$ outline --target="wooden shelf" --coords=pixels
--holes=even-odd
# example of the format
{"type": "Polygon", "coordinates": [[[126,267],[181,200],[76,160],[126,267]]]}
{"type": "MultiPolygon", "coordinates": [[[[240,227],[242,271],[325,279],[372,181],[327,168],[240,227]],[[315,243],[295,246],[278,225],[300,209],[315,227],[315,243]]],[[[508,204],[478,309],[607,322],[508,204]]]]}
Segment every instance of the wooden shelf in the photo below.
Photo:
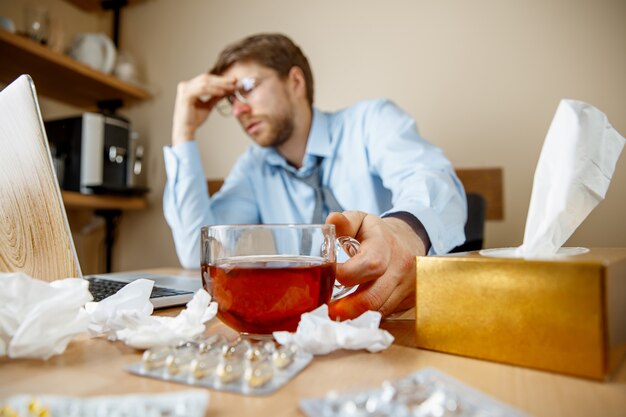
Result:
{"type": "Polygon", "coordinates": [[[104,195],[89,195],[76,192],[66,191],[62,191],[62,196],[66,209],[96,209],[141,210],[147,208],[147,202],[145,198],[141,197],[131,197],[104,195]]]}
{"type": "Polygon", "coordinates": [[[53,51],[31,40],[0,29],[0,54],[2,61],[0,68],[0,82],[8,84],[22,74],[27,73],[33,78],[38,94],[82,108],[95,108],[98,102],[112,100],[122,100],[124,104],[149,99],[151,95],[142,88],[129,84],[109,75],[91,68],[65,55],[53,51]]]}
{"type": "MultiPolygon", "coordinates": [[[[65,0],[68,2],[85,11],[89,12],[93,12],[102,11],[103,9],[102,5],[103,1],[101,0],[65,0]]],[[[127,0],[127,4],[131,5],[142,1],[144,0],[127,0]]]]}

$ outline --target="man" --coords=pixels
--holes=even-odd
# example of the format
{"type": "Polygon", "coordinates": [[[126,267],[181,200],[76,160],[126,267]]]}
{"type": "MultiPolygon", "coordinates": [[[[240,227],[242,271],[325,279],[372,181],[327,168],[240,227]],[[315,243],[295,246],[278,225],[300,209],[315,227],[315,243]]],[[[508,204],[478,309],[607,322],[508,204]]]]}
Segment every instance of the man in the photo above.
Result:
{"type": "Polygon", "coordinates": [[[212,70],[178,85],[173,120],[172,147],[164,148],[168,181],[164,196],[164,213],[173,233],[179,259],[184,267],[199,267],[199,229],[204,224],[317,223],[328,222],[336,225],[337,236],[348,235],[362,242],[359,253],[337,268],[337,279],[347,286],[359,284],[359,290],[331,304],[331,316],[342,319],[355,317],[367,310],[379,310],[384,316],[415,304],[416,255],[445,253],[464,242],[463,229],[466,217],[466,201],[463,189],[450,164],[440,150],[420,137],[412,118],[387,100],[363,101],[336,113],[325,113],[313,107],[313,79],[307,58],[289,38],[279,34],[259,34],[244,39],[223,50],[212,70]],[[233,115],[255,143],[239,158],[219,193],[209,199],[205,177],[194,136],[214,108],[233,115]]]}

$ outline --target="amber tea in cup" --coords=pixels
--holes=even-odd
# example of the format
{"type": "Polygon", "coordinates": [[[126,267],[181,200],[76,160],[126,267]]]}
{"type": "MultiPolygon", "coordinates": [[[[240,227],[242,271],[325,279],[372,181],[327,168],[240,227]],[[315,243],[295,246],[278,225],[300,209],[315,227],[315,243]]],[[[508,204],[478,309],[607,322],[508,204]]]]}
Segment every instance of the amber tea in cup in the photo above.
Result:
{"type": "MultiPolygon", "coordinates": [[[[331,301],[335,287],[336,251],[341,247],[352,256],[358,249],[358,242],[345,236],[336,240],[334,225],[220,225],[203,227],[201,233],[203,286],[218,303],[218,316],[222,322],[241,333],[256,335],[267,335],[280,330],[295,331],[302,314],[331,301]]],[[[339,293],[345,293],[347,289],[341,288],[339,293]]]]}

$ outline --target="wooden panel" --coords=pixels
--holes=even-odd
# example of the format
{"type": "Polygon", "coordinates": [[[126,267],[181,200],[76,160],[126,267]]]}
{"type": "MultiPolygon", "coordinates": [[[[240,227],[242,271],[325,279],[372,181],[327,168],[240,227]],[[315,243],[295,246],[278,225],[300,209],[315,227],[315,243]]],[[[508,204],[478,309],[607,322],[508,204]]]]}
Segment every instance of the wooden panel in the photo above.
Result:
{"type": "Polygon", "coordinates": [[[456,168],[457,175],[463,184],[467,194],[471,192],[480,194],[485,198],[486,204],[486,220],[504,220],[503,187],[503,172],[502,168],[456,168]]]}
{"type": "Polygon", "coordinates": [[[40,94],[78,107],[89,108],[95,108],[97,102],[118,99],[128,102],[147,99],[151,96],[144,90],[82,64],[67,56],[55,52],[31,40],[0,29],[0,54],[2,61],[0,68],[0,82],[9,83],[22,74],[27,73],[32,77],[40,94]]]}
{"type": "Polygon", "coordinates": [[[103,195],[88,195],[67,191],[62,191],[62,197],[66,208],[69,209],[81,208],[100,209],[138,210],[144,209],[147,207],[147,203],[145,199],[141,197],[130,197],[103,195]]]}
{"type": "Polygon", "coordinates": [[[53,169],[47,142],[43,136],[36,108],[36,103],[27,77],[21,77],[0,93],[0,271],[5,272],[21,271],[33,277],[50,281],[61,278],[80,276],[80,271],[69,233],[69,227],[61,199],[60,192],[53,169]]]}
{"type": "MultiPolygon", "coordinates": [[[[503,172],[502,168],[457,168],[456,173],[463,184],[466,192],[478,193],[484,197],[486,202],[486,220],[504,220],[503,187],[503,172]]],[[[209,190],[209,195],[213,195],[219,190],[223,183],[223,179],[209,179],[207,182],[209,190]]]]}

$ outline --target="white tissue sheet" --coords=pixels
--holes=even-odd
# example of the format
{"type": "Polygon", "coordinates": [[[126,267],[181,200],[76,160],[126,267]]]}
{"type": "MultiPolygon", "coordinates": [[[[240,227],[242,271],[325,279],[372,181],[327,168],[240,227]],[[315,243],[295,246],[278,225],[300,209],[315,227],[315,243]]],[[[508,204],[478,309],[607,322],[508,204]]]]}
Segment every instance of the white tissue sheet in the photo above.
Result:
{"type": "Polygon", "coordinates": [[[145,279],[138,279],[126,285],[115,294],[108,297],[98,302],[91,302],[86,304],[85,308],[90,317],[89,332],[92,337],[104,335],[113,340],[117,339],[116,335],[117,331],[129,328],[135,328],[145,322],[145,318],[151,315],[153,311],[153,306],[150,302],[149,299],[154,283],[153,281],[145,279]]]}
{"type": "Polygon", "coordinates": [[[7,355],[12,358],[36,358],[47,359],[54,355],[62,353],[73,338],[87,330],[89,323],[89,318],[82,306],[93,298],[88,289],[88,282],[82,279],[71,278],[54,281],[50,283],[34,279],[23,273],[0,273],[0,280],[2,287],[0,294],[0,356],[7,355]]]}
{"type": "Polygon", "coordinates": [[[523,243],[515,252],[516,256],[528,258],[542,258],[554,256],[589,214],[606,195],[615,167],[626,141],[609,123],[606,115],[591,105],[576,100],[561,100],[546,137],[535,173],[523,243]]]}
{"type": "Polygon", "coordinates": [[[328,314],[328,305],[322,305],[312,312],[302,314],[298,327],[295,333],[283,331],[273,333],[275,340],[281,344],[294,343],[304,350],[316,355],[326,354],[338,349],[350,349],[354,350],[365,349],[371,352],[381,351],[389,347],[394,339],[392,335],[386,331],[378,328],[382,317],[379,312],[367,311],[355,319],[339,322],[331,320],[328,314]]]}
{"type": "Polygon", "coordinates": [[[561,100],[547,134],[535,173],[523,244],[517,249],[517,255],[528,258],[553,256],[604,197],[611,181],[615,167],[626,141],[610,124],[605,114],[591,105],[576,100],[561,100]]]}
{"type": "Polygon", "coordinates": [[[201,288],[189,302],[184,310],[177,317],[167,317],[151,316],[153,309],[152,305],[149,301],[149,297],[154,281],[139,279],[124,287],[114,295],[100,302],[88,303],[85,308],[91,319],[89,329],[91,336],[105,336],[110,340],[120,340],[132,347],[139,349],[145,349],[157,346],[173,345],[183,341],[189,340],[205,331],[205,322],[213,318],[217,312],[217,304],[211,301],[211,296],[201,288]]]}

